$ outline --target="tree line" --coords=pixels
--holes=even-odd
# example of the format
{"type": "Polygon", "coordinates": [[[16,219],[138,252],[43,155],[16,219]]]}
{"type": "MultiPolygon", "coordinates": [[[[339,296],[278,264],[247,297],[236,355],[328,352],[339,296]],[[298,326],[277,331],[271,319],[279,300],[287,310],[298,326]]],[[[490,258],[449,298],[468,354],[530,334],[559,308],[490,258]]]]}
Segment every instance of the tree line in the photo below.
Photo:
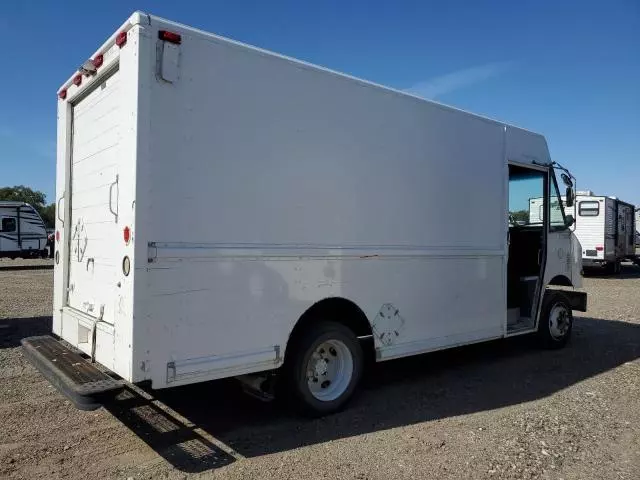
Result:
{"type": "Polygon", "coordinates": [[[46,228],[54,228],[55,224],[55,203],[47,204],[46,200],[46,196],[43,192],[21,185],[17,186],[0,188],[0,201],[19,201],[28,203],[36,209],[45,224],[46,228]]]}

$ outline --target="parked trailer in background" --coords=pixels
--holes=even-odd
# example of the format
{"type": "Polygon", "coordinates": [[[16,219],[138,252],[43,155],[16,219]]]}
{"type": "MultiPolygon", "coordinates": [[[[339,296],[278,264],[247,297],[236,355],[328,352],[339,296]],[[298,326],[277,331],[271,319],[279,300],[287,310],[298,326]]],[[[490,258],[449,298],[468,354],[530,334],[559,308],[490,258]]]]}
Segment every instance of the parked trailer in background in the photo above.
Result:
{"type": "MultiPolygon", "coordinates": [[[[636,208],[635,215],[635,220],[636,240],[636,249],[640,248],[640,208],[636,208]]],[[[637,254],[640,253],[636,251],[637,254]]]]}
{"type": "MultiPolygon", "coordinates": [[[[135,13],[59,91],[58,110],[57,198],[61,206],[57,219],[53,332],[128,382],[150,381],[152,388],[164,388],[233,376],[269,395],[274,389],[303,409],[317,415],[339,410],[355,391],[368,357],[380,361],[487,340],[532,333],[547,347],[562,347],[570,337],[573,309],[586,310],[586,294],[562,287],[581,285],[581,250],[559,201],[559,191],[545,139],[540,135],[141,13],[135,13]],[[509,211],[526,209],[520,199],[537,195],[545,199],[542,222],[508,226],[509,211]],[[474,202],[468,202],[467,191],[474,191],[474,202]]],[[[82,408],[93,408],[122,386],[49,336],[23,340],[26,354],[48,378],[82,408]]]]}
{"type": "MultiPolygon", "coordinates": [[[[576,222],[574,232],[582,246],[582,260],[584,268],[601,268],[613,273],[619,273],[622,261],[627,260],[636,261],[635,249],[636,221],[634,217],[635,207],[612,196],[595,196],[592,191],[577,191],[575,202],[576,222]]],[[[530,199],[530,214],[533,218],[538,215],[541,199],[530,199]]]]}
{"type": "Polygon", "coordinates": [[[0,201],[0,257],[11,258],[24,258],[43,257],[47,255],[47,236],[44,223],[37,211],[29,203],[14,201],[0,201]]]}

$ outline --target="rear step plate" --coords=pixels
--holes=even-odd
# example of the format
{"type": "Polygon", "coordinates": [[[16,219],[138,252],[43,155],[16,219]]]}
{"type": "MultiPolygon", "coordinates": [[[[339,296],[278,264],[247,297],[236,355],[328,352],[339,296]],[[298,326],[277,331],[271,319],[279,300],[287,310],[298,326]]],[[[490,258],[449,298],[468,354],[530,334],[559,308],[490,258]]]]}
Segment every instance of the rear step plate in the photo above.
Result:
{"type": "Polygon", "coordinates": [[[22,339],[23,352],[32,364],[62,393],[80,410],[94,410],[100,407],[104,401],[112,398],[124,388],[124,382],[113,378],[101,371],[95,366],[51,336],[35,336],[22,339]]]}

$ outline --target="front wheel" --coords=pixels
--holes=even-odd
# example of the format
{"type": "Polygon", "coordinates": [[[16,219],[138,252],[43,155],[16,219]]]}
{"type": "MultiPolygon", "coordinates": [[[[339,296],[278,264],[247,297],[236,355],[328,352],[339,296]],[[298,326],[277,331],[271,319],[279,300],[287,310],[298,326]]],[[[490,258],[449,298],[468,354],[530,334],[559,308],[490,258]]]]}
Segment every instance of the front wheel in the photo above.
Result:
{"type": "Polygon", "coordinates": [[[337,322],[323,321],[310,327],[294,339],[291,351],[287,352],[282,379],[288,393],[288,399],[293,401],[295,407],[303,413],[312,416],[320,416],[336,412],[343,408],[353,395],[361,379],[363,368],[363,352],[359,342],[352,330],[337,322]]]}
{"type": "Polygon", "coordinates": [[[538,340],[541,346],[548,349],[556,349],[564,347],[569,340],[572,331],[573,319],[572,310],[569,302],[566,296],[560,291],[550,291],[546,292],[540,317],[537,334],[538,340]]]}

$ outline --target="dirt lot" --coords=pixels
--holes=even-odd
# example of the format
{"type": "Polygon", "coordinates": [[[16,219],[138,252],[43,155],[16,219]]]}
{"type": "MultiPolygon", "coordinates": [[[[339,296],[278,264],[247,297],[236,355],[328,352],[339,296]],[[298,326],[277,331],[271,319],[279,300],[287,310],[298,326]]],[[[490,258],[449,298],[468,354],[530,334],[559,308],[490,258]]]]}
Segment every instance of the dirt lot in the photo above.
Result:
{"type": "Polygon", "coordinates": [[[620,277],[584,279],[590,298],[590,311],[576,319],[573,340],[564,351],[538,351],[522,339],[476,346],[377,365],[365,383],[364,390],[346,412],[319,420],[302,420],[242,394],[233,380],[156,392],[130,391],[110,407],[91,412],[78,412],[22,357],[18,341],[24,336],[47,333],[50,329],[52,271],[0,271],[0,478],[80,478],[84,479],[131,478],[331,478],[377,479],[398,478],[487,478],[640,479],[640,269],[628,265],[620,277]]]}

